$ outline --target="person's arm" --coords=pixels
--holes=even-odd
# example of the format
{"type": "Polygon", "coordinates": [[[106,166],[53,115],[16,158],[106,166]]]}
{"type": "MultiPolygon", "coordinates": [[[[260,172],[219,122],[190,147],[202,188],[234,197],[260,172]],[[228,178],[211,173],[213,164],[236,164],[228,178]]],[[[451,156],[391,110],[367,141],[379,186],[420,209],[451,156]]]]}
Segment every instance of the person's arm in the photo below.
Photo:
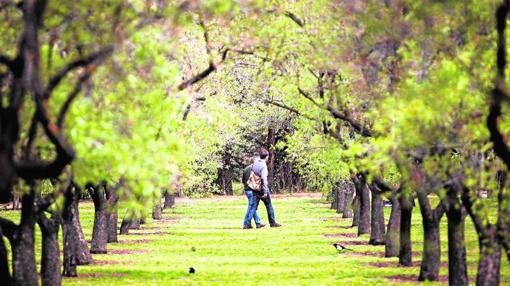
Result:
{"type": "Polygon", "coordinates": [[[264,194],[269,194],[268,179],[268,170],[267,166],[265,166],[262,168],[261,175],[262,184],[262,189],[264,192],[264,194]]]}

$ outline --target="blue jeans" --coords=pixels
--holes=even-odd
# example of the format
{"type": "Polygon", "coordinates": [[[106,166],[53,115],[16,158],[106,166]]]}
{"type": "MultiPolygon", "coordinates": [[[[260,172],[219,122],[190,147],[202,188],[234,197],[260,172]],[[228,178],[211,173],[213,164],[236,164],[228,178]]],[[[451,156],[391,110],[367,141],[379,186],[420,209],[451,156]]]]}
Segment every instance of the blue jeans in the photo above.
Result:
{"type": "Polygon", "coordinates": [[[252,208],[255,202],[254,197],[256,197],[253,193],[253,191],[249,189],[245,189],[245,194],[248,199],[248,206],[246,214],[244,220],[244,225],[251,225],[251,221],[252,217],[254,219],[256,224],[258,224],[261,222],[259,217],[256,212],[256,208],[252,208]]]}
{"type": "Polygon", "coordinates": [[[270,194],[268,192],[267,197],[267,198],[262,199],[258,196],[256,195],[252,196],[254,197],[253,211],[256,211],[258,207],[260,201],[261,199],[264,203],[267,211],[268,217],[269,222],[271,226],[275,224],[276,223],[274,211],[272,206],[270,194]]]}

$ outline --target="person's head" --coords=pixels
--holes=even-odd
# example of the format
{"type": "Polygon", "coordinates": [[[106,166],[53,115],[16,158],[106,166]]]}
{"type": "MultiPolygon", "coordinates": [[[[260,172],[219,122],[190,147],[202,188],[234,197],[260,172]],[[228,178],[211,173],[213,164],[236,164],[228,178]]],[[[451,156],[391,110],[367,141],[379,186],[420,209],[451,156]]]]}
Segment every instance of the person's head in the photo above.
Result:
{"type": "Polygon", "coordinates": [[[259,155],[260,159],[265,160],[267,160],[269,155],[269,154],[268,150],[262,147],[259,150],[259,155]]]}

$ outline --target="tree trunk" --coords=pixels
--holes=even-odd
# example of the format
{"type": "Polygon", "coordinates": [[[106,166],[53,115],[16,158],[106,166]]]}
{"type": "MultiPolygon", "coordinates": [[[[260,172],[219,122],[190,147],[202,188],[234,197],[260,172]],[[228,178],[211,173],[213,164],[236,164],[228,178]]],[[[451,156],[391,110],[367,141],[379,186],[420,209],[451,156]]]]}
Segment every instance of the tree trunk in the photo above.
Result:
{"type": "MultiPolygon", "coordinates": [[[[464,235],[465,231],[464,229],[466,213],[465,209],[457,204],[454,205],[450,204],[446,213],[448,222],[448,261],[449,285],[457,285],[461,286],[465,285],[469,285],[467,270],[466,251],[464,235]]],[[[489,285],[499,285],[497,284],[486,284],[489,285]]]]}
{"type": "Polygon", "coordinates": [[[11,242],[13,269],[13,285],[38,285],[38,278],[36,269],[35,252],[34,244],[35,240],[35,227],[36,217],[34,211],[35,190],[32,187],[30,193],[22,196],[22,205],[20,225],[17,230],[15,237],[11,242]]]}
{"type": "Polygon", "coordinates": [[[107,207],[106,211],[107,221],[107,242],[109,243],[114,242],[118,242],[117,234],[118,214],[117,204],[119,199],[117,192],[118,188],[113,186],[113,188],[106,186],[106,193],[107,207]]]}
{"type": "Polygon", "coordinates": [[[52,286],[61,285],[61,264],[58,237],[59,226],[60,226],[59,220],[55,215],[49,220],[42,212],[39,216],[37,221],[41,231],[42,237],[41,273],[41,278],[42,286],[52,286]]]}
{"type": "Polygon", "coordinates": [[[440,230],[439,226],[444,210],[442,205],[437,206],[436,209],[432,209],[428,196],[428,191],[424,191],[421,185],[417,191],[418,201],[420,206],[420,210],[422,218],[423,231],[424,235],[423,251],[419,277],[418,281],[437,281],[439,277],[440,261],[441,257],[440,238],[440,230]]]}
{"type": "Polygon", "coordinates": [[[336,193],[336,212],[338,213],[342,213],[344,212],[345,200],[345,190],[341,188],[341,185],[339,185],[337,190],[336,193]]]}
{"type": "Polygon", "coordinates": [[[379,193],[377,189],[373,185],[372,194],[371,219],[371,228],[369,244],[374,245],[385,245],[385,232],[384,209],[384,203],[380,193],[379,193]]]}
{"type": "Polygon", "coordinates": [[[107,253],[107,244],[108,238],[107,227],[106,204],[105,192],[103,186],[88,186],[87,188],[92,199],[94,203],[94,223],[93,227],[92,240],[90,252],[96,254],[103,254],[107,253]]]}
{"type": "Polygon", "coordinates": [[[175,194],[173,193],[168,192],[170,191],[165,191],[164,196],[164,209],[169,208],[171,208],[175,203],[175,194]]]}
{"type": "Polygon", "coordinates": [[[155,203],[154,206],[152,214],[152,218],[155,220],[160,220],[162,217],[162,209],[160,199],[158,198],[155,203]]]}
{"type": "Polygon", "coordinates": [[[16,192],[13,193],[12,204],[13,202],[12,209],[15,210],[19,210],[20,208],[20,197],[18,193],[16,192]]]}
{"type": "Polygon", "coordinates": [[[131,224],[131,219],[126,216],[122,220],[120,228],[120,233],[121,235],[125,235],[129,233],[129,227],[131,224]]]}
{"type": "Polygon", "coordinates": [[[11,285],[12,283],[12,278],[9,270],[8,257],[7,249],[4,241],[2,228],[0,226],[0,281],[1,281],[7,285],[11,285]]]}
{"type": "Polygon", "coordinates": [[[77,275],[76,266],[89,264],[92,262],[92,258],[80,224],[79,217],[78,205],[80,194],[80,189],[73,184],[68,187],[72,189],[66,192],[66,203],[63,212],[63,219],[62,226],[63,230],[64,268],[63,272],[65,277],[76,277],[77,275]]]}
{"type": "Polygon", "coordinates": [[[400,240],[399,261],[399,265],[406,266],[412,266],[412,252],[411,229],[411,225],[413,204],[412,199],[407,197],[403,193],[400,198],[401,217],[400,232],[400,240]]]}
{"type": "Polygon", "coordinates": [[[359,225],[360,215],[360,196],[356,190],[356,195],[353,202],[353,212],[352,227],[355,227],[359,225]]]}
{"type": "Polygon", "coordinates": [[[337,196],[338,191],[337,189],[333,189],[331,193],[331,207],[329,208],[333,209],[337,209],[338,203],[338,194],[337,196]]]}
{"type": "Polygon", "coordinates": [[[134,217],[131,220],[131,222],[128,227],[130,228],[128,229],[140,229],[140,218],[134,217]]]}
{"type": "Polygon", "coordinates": [[[269,153],[268,160],[267,159],[268,177],[268,185],[270,190],[273,190],[274,175],[275,165],[276,154],[275,149],[276,142],[275,129],[271,127],[270,126],[268,130],[267,145],[267,149],[269,153]]]}
{"type": "Polygon", "coordinates": [[[387,228],[385,246],[385,257],[399,257],[400,237],[400,230],[401,214],[400,203],[397,197],[393,194],[390,199],[392,203],[392,207],[390,217],[387,228]]]}
{"type": "Polygon", "coordinates": [[[361,191],[360,202],[360,213],[358,231],[358,236],[360,236],[364,234],[369,234],[371,231],[371,223],[370,214],[371,216],[370,207],[370,191],[368,187],[364,181],[364,183],[361,191]]]}
{"type": "Polygon", "coordinates": [[[347,189],[345,191],[345,197],[344,202],[343,213],[342,218],[349,218],[353,217],[353,200],[354,192],[350,184],[349,184],[347,189]]]}
{"type": "MultiPolygon", "coordinates": [[[[440,219],[435,219],[429,220],[423,218],[424,238],[422,259],[418,281],[426,281],[424,280],[432,281],[437,281],[439,277],[440,261],[441,256],[440,241],[440,231],[439,227],[440,219]]],[[[450,285],[456,285],[455,283],[450,285]]]]}
{"type": "Polygon", "coordinates": [[[487,231],[487,235],[479,235],[480,257],[478,265],[478,269],[476,281],[476,286],[484,286],[499,285],[500,279],[501,248],[497,241],[495,227],[491,227],[490,231],[487,231]]]}

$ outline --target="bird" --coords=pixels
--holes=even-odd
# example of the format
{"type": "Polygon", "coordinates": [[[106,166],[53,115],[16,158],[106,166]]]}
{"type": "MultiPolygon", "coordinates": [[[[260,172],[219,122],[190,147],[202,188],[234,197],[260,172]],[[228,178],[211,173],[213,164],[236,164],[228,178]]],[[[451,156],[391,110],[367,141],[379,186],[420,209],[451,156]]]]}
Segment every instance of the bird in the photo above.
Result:
{"type": "Polygon", "coordinates": [[[192,267],[190,267],[189,270],[189,274],[194,274],[195,273],[195,269],[192,267]]]}
{"type": "Polygon", "coordinates": [[[339,252],[348,251],[346,250],[352,251],[353,251],[353,250],[337,243],[334,243],[333,245],[339,252]]]}
{"type": "Polygon", "coordinates": [[[191,249],[191,251],[196,252],[197,248],[196,250],[196,247],[192,246],[191,249]]]}

